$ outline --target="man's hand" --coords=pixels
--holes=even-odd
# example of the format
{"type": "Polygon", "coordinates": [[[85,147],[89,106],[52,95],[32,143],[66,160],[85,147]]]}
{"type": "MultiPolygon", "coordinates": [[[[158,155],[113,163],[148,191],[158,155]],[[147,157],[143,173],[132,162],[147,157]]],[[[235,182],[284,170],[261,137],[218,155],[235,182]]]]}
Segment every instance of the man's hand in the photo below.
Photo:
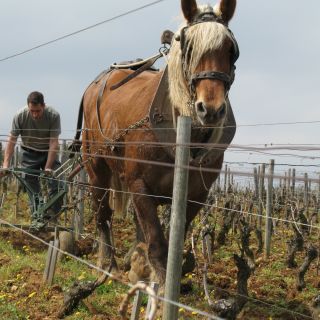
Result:
{"type": "Polygon", "coordinates": [[[44,170],[44,174],[47,176],[52,177],[53,175],[53,170],[50,168],[45,168],[44,170]]]}

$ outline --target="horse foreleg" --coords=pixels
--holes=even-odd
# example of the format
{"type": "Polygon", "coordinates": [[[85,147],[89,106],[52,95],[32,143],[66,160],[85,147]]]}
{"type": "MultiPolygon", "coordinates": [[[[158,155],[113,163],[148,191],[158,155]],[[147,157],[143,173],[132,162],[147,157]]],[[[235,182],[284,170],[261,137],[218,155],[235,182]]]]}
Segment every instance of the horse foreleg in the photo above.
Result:
{"type": "Polygon", "coordinates": [[[101,269],[106,267],[106,262],[107,258],[110,258],[110,262],[113,269],[118,269],[116,261],[114,255],[114,248],[112,239],[111,218],[112,212],[108,204],[108,197],[105,193],[99,201],[99,206],[97,211],[96,222],[99,240],[98,251],[98,265],[101,269]]]}
{"type": "Polygon", "coordinates": [[[143,232],[147,246],[148,254],[148,258],[158,284],[163,285],[165,281],[168,249],[168,245],[163,233],[159,219],[157,215],[157,205],[152,197],[145,196],[141,194],[148,194],[147,188],[142,178],[134,181],[130,186],[130,189],[133,194],[133,202],[139,223],[143,232]]]}
{"type": "Polygon", "coordinates": [[[111,227],[111,223],[112,211],[109,204],[109,192],[108,187],[109,177],[110,177],[108,168],[104,167],[102,172],[104,173],[104,179],[99,178],[95,175],[91,177],[91,184],[94,186],[93,191],[93,204],[94,210],[96,214],[96,223],[98,234],[99,239],[98,254],[98,265],[101,269],[106,267],[106,258],[110,256],[112,268],[117,269],[117,265],[114,256],[114,249],[112,241],[111,227]]]}

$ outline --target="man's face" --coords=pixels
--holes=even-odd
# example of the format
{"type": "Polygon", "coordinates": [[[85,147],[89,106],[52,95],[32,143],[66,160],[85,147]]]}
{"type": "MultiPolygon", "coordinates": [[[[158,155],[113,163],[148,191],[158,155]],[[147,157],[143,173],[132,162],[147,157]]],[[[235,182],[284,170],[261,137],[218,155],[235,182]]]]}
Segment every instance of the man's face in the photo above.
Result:
{"type": "Polygon", "coordinates": [[[38,120],[42,118],[44,110],[44,105],[40,104],[35,104],[29,103],[28,106],[29,111],[31,115],[34,120],[38,120]]]}

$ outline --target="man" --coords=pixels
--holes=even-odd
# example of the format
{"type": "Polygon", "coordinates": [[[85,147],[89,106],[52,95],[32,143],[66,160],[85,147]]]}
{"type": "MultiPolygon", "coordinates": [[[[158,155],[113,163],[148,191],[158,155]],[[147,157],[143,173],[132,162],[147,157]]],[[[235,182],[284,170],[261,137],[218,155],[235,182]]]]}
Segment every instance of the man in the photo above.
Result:
{"type": "MultiPolygon", "coordinates": [[[[0,172],[0,178],[6,175],[6,171],[9,167],[17,139],[20,134],[22,142],[21,146],[22,156],[21,165],[25,168],[38,170],[42,169],[48,174],[59,167],[60,163],[57,158],[57,153],[59,149],[59,143],[58,138],[61,132],[60,117],[59,113],[51,107],[45,105],[43,94],[36,91],[30,93],[27,99],[27,106],[18,111],[13,119],[11,132],[8,139],[4,155],[3,168],[0,172]]],[[[35,194],[40,193],[39,175],[30,174],[26,174],[25,179],[35,194]]],[[[58,188],[58,183],[53,179],[49,179],[49,195],[51,196],[57,192],[58,188]]],[[[50,219],[60,210],[61,204],[56,204],[48,214],[46,218],[50,219]]],[[[28,192],[32,204],[33,202],[33,196],[31,192],[28,192]]],[[[31,208],[33,213],[36,208],[31,208]]]]}

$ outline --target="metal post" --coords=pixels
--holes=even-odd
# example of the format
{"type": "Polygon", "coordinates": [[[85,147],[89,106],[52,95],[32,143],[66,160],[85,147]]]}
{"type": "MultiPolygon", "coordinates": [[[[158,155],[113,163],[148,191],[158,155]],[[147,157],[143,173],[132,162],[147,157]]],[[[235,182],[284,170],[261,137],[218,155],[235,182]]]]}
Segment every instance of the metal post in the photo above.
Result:
{"type": "MultiPolygon", "coordinates": [[[[191,118],[183,116],[178,116],[177,135],[176,144],[177,142],[175,165],[173,192],[172,210],[171,214],[168,258],[167,267],[165,289],[165,298],[170,300],[177,301],[179,300],[182,265],[182,257],[183,251],[186,216],[187,193],[188,187],[188,179],[189,173],[186,167],[189,163],[190,152],[188,146],[185,146],[190,143],[191,127],[191,118]]],[[[178,307],[167,302],[164,303],[163,320],[175,320],[178,316],[178,307]]]]}
{"type": "Polygon", "coordinates": [[[274,159],[270,160],[268,176],[268,181],[266,209],[266,214],[265,235],[265,252],[266,258],[269,258],[270,254],[271,240],[271,236],[272,216],[272,211],[273,191],[273,184],[274,164],[274,159]]]}
{"type": "MultiPolygon", "coordinates": [[[[138,289],[135,295],[133,304],[131,314],[130,320],[139,320],[140,312],[141,302],[142,304],[143,293],[139,290],[138,289]]],[[[144,283],[143,281],[139,281],[139,283],[144,283]]]]}
{"type": "MultiPolygon", "coordinates": [[[[149,314],[151,309],[152,297],[150,296],[148,296],[148,301],[146,309],[146,314],[145,319],[148,320],[149,318],[149,314]]],[[[159,284],[155,282],[151,282],[150,285],[151,289],[153,289],[154,293],[157,295],[159,287],[159,284]]]]}

